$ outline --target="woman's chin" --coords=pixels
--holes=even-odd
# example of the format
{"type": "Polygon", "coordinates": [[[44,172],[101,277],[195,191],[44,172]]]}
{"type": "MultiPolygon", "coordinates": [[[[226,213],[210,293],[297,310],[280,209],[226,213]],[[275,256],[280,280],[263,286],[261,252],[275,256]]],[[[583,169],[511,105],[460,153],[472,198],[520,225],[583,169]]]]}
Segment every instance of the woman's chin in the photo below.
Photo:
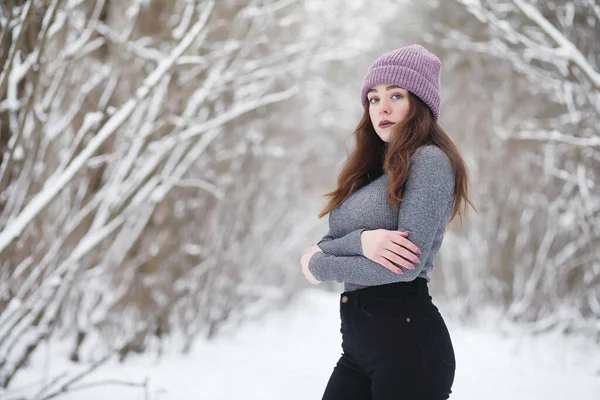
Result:
{"type": "Polygon", "coordinates": [[[388,143],[390,138],[390,133],[386,132],[382,132],[384,133],[379,133],[378,135],[382,141],[388,143]]]}

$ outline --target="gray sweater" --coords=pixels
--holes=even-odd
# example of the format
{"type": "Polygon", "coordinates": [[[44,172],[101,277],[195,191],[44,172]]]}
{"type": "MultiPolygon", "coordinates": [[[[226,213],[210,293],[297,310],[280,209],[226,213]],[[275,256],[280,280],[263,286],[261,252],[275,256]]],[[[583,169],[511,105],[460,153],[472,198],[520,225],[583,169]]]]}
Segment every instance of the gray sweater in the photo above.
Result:
{"type": "Polygon", "coordinates": [[[309,269],[317,280],[343,282],[345,291],[350,291],[365,287],[404,281],[411,281],[421,276],[429,281],[428,275],[431,271],[443,238],[454,204],[453,198],[455,182],[454,171],[446,154],[438,146],[429,145],[418,148],[411,157],[409,175],[398,212],[388,203],[386,196],[389,177],[385,173],[359,189],[329,214],[329,231],[317,244],[324,251],[315,253],[310,259],[309,269]],[[421,261],[414,270],[403,269],[404,274],[397,274],[365,257],[362,251],[360,236],[362,231],[377,229],[409,231],[408,239],[418,247],[422,253],[418,255],[421,261]]]}

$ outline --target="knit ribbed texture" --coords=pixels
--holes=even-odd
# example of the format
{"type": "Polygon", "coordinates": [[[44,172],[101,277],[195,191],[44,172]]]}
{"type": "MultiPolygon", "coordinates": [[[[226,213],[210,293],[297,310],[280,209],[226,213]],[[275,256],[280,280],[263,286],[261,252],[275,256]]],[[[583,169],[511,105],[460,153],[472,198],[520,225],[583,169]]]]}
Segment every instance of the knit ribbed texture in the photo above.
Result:
{"type": "Polygon", "coordinates": [[[379,84],[385,84],[396,85],[409,91],[421,99],[432,111],[434,118],[438,120],[440,113],[441,100],[440,95],[440,77],[442,64],[438,57],[420,45],[410,45],[387,53],[379,57],[371,66],[365,78],[361,94],[361,100],[363,108],[368,104],[367,91],[379,84]]]}
{"type": "Polygon", "coordinates": [[[418,149],[411,158],[411,165],[401,204],[397,212],[387,201],[387,188],[390,178],[384,174],[358,190],[329,214],[329,231],[317,244],[324,251],[315,253],[310,259],[309,269],[317,280],[344,282],[346,292],[364,287],[404,281],[411,281],[419,277],[429,280],[428,274],[433,270],[433,265],[442,242],[446,227],[454,205],[454,172],[448,156],[438,146],[428,145],[418,149]],[[422,253],[419,257],[421,261],[414,270],[403,269],[404,274],[397,274],[365,257],[362,251],[360,232],[367,230],[381,229],[405,231],[411,232],[408,239],[420,248],[422,253]]]}

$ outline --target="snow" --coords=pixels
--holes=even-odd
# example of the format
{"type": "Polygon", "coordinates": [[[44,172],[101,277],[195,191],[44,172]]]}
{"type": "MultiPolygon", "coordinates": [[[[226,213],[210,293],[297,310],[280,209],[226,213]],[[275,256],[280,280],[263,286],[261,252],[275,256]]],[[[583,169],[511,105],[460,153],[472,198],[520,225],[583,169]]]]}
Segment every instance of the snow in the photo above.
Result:
{"type": "Polygon", "coordinates": [[[555,42],[558,47],[554,48],[550,51],[553,56],[570,60],[582,70],[592,82],[596,88],[600,88],[600,75],[588,61],[578,48],[570,41],[547,19],[531,4],[527,4],[521,0],[513,0],[513,3],[531,20],[540,27],[545,34],[555,42]]]}
{"type": "MultiPolygon", "coordinates": [[[[114,382],[77,391],[63,397],[67,400],[142,399],[178,400],[197,399],[218,399],[294,400],[319,399],[332,369],[340,354],[338,294],[308,288],[295,298],[290,305],[248,322],[237,328],[229,328],[213,341],[197,341],[187,355],[168,350],[159,360],[155,354],[132,356],[124,364],[114,363],[103,366],[84,382],[114,382]],[[117,382],[145,383],[147,388],[122,385],[117,382]]],[[[502,334],[495,325],[488,323],[489,328],[465,327],[447,317],[447,322],[453,338],[458,364],[452,400],[561,399],[596,400],[600,398],[600,347],[588,339],[549,333],[539,336],[502,334]]],[[[56,345],[36,353],[30,366],[19,375],[7,395],[7,400],[39,388],[39,383],[48,377],[48,369],[53,376],[67,369],[67,348],[56,345]]],[[[444,304],[438,304],[443,313],[444,304]]]]}
{"type": "MultiPolygon", "coordinates": [[[[194,41],[204,27],[206,20],[200,18],[167,58],[163,60],[145,80],[143,85],[138,88],[137,93],[138,98],[130,99],[123,104],[115,115],[110,118],[88,144],[68,166],[65,170],[55,176],[49,177],[47,181],[53,183],[45,186],[44,190],[36,194],[23,210],[7,228],[0,232],[0,252],[10,245],[13,240],[18,237],[30,222],[46,207],[83,167],[87,161],[109,137],[113,135],[116,131],[130,116],[143,97],[149,93],[169,71],[176,61],[194,41]]],[[[203,17],[208,18],[208,10],[203,17]]]]}

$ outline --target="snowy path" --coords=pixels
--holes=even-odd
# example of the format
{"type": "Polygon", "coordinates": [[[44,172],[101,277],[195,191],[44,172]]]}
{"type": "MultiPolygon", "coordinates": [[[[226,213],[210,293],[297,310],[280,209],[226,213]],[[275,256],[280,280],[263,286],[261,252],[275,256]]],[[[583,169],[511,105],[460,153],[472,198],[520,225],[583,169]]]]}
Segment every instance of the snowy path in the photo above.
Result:
{"type": "MultiPolygon", "coordinates": [[[[189,355],[167,355],[158,364],[154,356],[133,357],[127,365],[114,364],[98,372],[92,380],[115,379],[139,381],[149,378],[150,388],[148,398],[140,389],[120,386],[105,386],[79,392],[63,397],[69,400],[135,400],[139,399],[168,400],[208,399],[213,400],[253,399],[258,400],[299,400],[320,399],[324,385],[340,353],[337,301],[338,295],[308,289],[287,309],[274,313],[263,320],[249,323],[238,332],[209,343],[198,343],[189,355]]],[[[491,333],[458,327],[449,322],[457,355],[458,367],[452,400],[502,400],[561,399],[600,400],[600,347],[580,348],[582,343],[557,337],[507,339],[491,333]]],[[[34,366],[19,378],[14,387],[24,387],[40,379],[43,361],[41,356],[33,362],[34,366]]],[[[58,372],[64,364],[57,362],[53,369],[58,372]]]]}

